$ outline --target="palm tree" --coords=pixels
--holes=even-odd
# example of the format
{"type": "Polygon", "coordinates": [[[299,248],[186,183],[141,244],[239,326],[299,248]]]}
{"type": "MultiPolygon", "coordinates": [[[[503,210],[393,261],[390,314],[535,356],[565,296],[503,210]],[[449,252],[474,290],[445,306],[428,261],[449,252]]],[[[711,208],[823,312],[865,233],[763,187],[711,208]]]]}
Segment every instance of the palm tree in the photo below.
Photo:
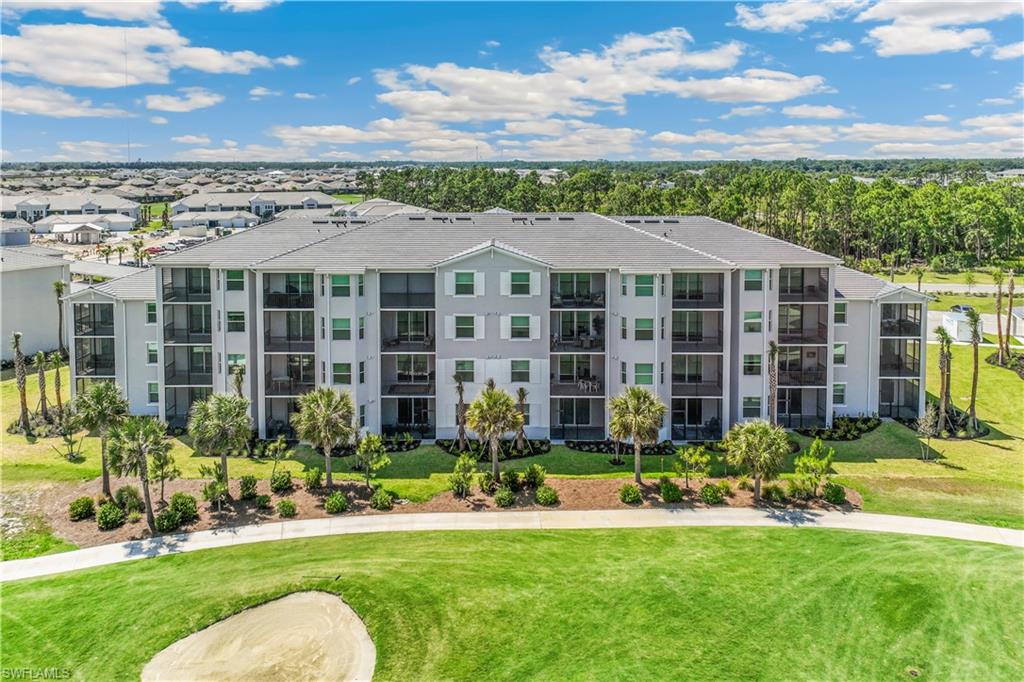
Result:
{"type": "Polygon", "coordinates": [[[233,386],[238,397],[243,397],[244,368],[240,365],[231,366],[231,371],[233,386]]]}
{"type": "Polygon", "coordinates": [[[518,430],[522,426],[523,416],[517,408],[513,398],[505,391],[497,387],[490,380],[466,411],[466,421],[469,428],[478,434],[481,439],[488,442],[491,455],[492,471],[495,480],[500,480],[500,472],[498,463],[500,438],[507,432],[518,430]]]}
{"type": "Polygon", "coordinates": [[[910,273],[915,276],[917,284],[917,291],[920,292],[923,278],[926,273],[925,269],[920,265],[911,268],[910,273]]]}
{"type": "Polygon", "coordinates": [[[110,430],[121,422],[128,413],[128,403],[122,395],[118,386],[113,381],[98,381],[90,385],[76,400],[76,409],[82,419],[85,428],[99,432],[101,443],[102,492],[106,497],[111,497],[110,478],[107,457],[107,447],[110,430]]]}
{"type": "Polygon", "coordinates": [[[612,437],[621,441],[632,439],[634,452],[634,475],[636,483],[641,483],[641,454],[643,445],[656,442],[663,423],[666,407],[656,395],[641,387],[632,386],[626,388],[622,394],[609,399],[610,423],[609,430],[612,437]]]}
{"type": "Polygon", "coordinates": [[[54,386],[56,403],[58,412],[63,413],[62,391],[61,380],[61,370],[63,363],[63,358],[59,352],[52,352],[49,357],[49,367],[54,370],[54,386]]]}
{"type": "Polygon", "coordinates": [[[1010,353],[1011,319],[1013,307],[1015,289],[1014,272],[1011,268],[1008,273],[1008,282],[1007,286],[1008,298],[1006,316],[1005,322],[1006,334],[1004,339],[1005,357],[1010,358],[1010,353]]]}
{"type": "Polygon", "coordinates": [[[56,299],[58,310],[58,346],[62,356],[67,356],[65,343],[64,324],[64,308],[62,299],[66,290],[66,283],[62,280],[57,280],[53,282],[53,289],[56,299]]]}
{"type": "Polygon", "coordinates": [[[132,246],[133,258],[136,262],[137,265],[142,266],[146,253],[143,240],[134,240],[131,245],[132,246]]]}
{"type": "Polygon", "coordinates": [[[769,342],[768,365],[769,393],[769,420],[771,424],[777,424],[777,399],[778,377],[778,367],[777,363],[778,351],[778,346],[774,340],[769,342]]]}
{"type": "Polygon", "coordinates": [[[97,253],[104,258],[105,263],[109,263],[109,258],[114,249],[110,245],[103,244],[97,247],[97,253]]]}
{"type": "Polygon", "coordinates": [[[21,332],[13,332],[12,348],[14,352],[14,360],[17,389],[19,393],[20,407],[19,423],[22,430],[26,436],[31,436],[31,427],[27,405],[26,386],[27,381],[24,354],[21,349],[21,340],[22,336],[21,332]]]}
{"type": "Polygon", "coordinates": [[[760,420],[735,425],[727,435],[726,440],[728,458],[734,465],[747,467],[754,479],[754,504],[759,503],[762,478],[772,478],[780,470],[789,451],[789,442],[784,430],[780,427],[760,420]]]}
{"type": "Polygon", "coordinates": [[[522,454],[525,448],[529,443],[525,433],[526,402],[528,395],[528,391],[523,387],[519,387],[516,392],[517,409],[523,417],[522,423],[517,430],[516,435],[516,448],[518,453],[522,454]]]}
{"type": "Polygon", "coordinates": [[[127,251],[127,246],[123,244],[120,244],[113,249],[118,254],[118,264],[121,265],[123,261],[123,256],[127,251]]]}
{"type": "MultiPolygon", "coordinates": [[[[1002,326],[1003,294],[1004,272],[998,268],[994,268],[991,273],[992,279],[996,287],[995,309],[997,328],[997,362],[1001,367],[1004,363],[1004,352],[1002,326]]],[[[1009,334],[1009,328],[1006,333],[1009,334]]]]}
{"type": "Polygon", "coordinates": [[[144,416],[131,416],[123,420],[111,430],[110,455],[110,465],[121,476],[138,475],[143,493],[147,523],[151,533],[156,533],[149,483],[148,457],[159,457],[170,451],[171,443],[165,439],[166,426],[155,418],[144,416]]]}
{"type": "Polygon", "coordinates": [[[47,403],[46,390],[46,354],[42,351],[38,351],[34,358],[34,362],[37,369],[38,384],[40,396],[39,401],[40,409],[40,413],[45,422],[49,422],[50,420],[47,403]]]}
{"type": "Polygon", "coordinates": [[[965,273],[964,282],[968,289],[968,294],[973,293],[973,287],[976,283],[976,277],[973,271],[969,271],[965,273]]]}
{"type": "Polygon", "coordinates": [[[965,314],[970,332],[973,358],[973,369],[971,393],[969,408],[969,414],[971,430],[977,432],[976,403],[979,369],[979,345],[982,339],[980,314],[975,309],[971,308],[965,314]]]}
{"type": "Polygon", "coordinates": [[[355,431],[353,424],[354,407],[350,394],[346,391],[339,392],[329,387],[321,387],[299,397],[297,401],[297,411],[291,415],[290,421],[298,437],[322,451],[325,461],[326,484],[329,489],[333,486],[331,463],[332,451],[338,446],[350,441],[355,431]]]}
{"type": "Polygon", "coordinates": [[[942,325],[935,328],[935,335],[939,344],[939,352],[938,361],[940,377],[940,396],[938,422],[938,429],[940,433],[946,429],[946,423],[948,404],[949,363],[952,343],[952,339],[948,332],[942,325]]]}
{"type": "Polygon", "coordinates": [[[466,432],[466,406],[464,394],[465,392],[463,381],[460,375],[456,374],[453,378],[455,382],[458,399],[456,419],[458,432],[457,431],[457,438],[459,452],[468,450],[468,440],[466,432]]]}
{"type": "Polygon", "coordinates": [[[193,404],[190,413],[187,428],[196,448],[210,455],[216,450],[220,452],[222,482],[226,484],[228,480],[228,464],[227,457],[229,452],[235,453],[247,447],[252,431],[252,421],[249,414],[249,402],[246,398],[227,394],[211,394],[207,399],[193,404]]]}

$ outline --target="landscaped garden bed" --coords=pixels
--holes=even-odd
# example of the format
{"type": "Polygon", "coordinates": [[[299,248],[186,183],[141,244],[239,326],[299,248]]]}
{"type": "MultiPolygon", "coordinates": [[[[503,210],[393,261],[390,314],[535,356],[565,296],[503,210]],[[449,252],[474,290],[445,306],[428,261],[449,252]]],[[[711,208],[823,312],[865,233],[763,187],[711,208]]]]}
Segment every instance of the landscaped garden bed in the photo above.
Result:
{"type": "MultiPolygon", "coordinates": [[[[629,443],[620,442],[610,439],[603,440],[566,440],[565,445],[570,449],[583,452],[609,454],[613,455],[617,454],[624,457],[633,455],[633,446],[629,443]]],[[[673,456],[677,447],[670,441],[666,440],[655,444],[642,446],[641,455],[647,455],[673,456]]]]}
{"type": "Polygon", "coordinates": [[[834,418],[831,428],[818,427],[805,429],[796,429],[796,432],[802,435],[827,441],[849,441],[858,439],[865,434],[875,430],[881,424],[881,420],[877,417],[872,416],[850,417],[843,416],[834,418]]]}
{"type": "MultiPolygon", "coordinates": [[[[499,441],[500,459],[505,460],[534,456],[548,453],[551,449],[551,442],[547,439],[525,439],[522,453],[517,449],[515,439],[504,439],[499,441]]],[[[488,459],[490,455],[487,444],[477,439],[468,439],[469,452],[479,459],[488,459]]],[[[460,454],[457,439],[436,439],[435,444],[444,451],[456,456],[460,454]]]]}

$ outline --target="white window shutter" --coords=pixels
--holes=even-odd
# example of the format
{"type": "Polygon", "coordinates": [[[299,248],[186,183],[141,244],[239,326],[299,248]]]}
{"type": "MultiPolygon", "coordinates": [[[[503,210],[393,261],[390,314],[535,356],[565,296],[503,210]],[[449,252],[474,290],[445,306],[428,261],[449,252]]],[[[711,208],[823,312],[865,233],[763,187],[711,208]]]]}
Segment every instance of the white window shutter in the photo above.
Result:
{"type": "Polygon", "coordinates": [[[539,316],[531,315],[529,320],[530,334],[530,338],[535,340],[541,338],[541,321],[539,316]]]}
{"type": "Polygon", "coordinates": [[[510,296],[510,273],[505,271],[500,273],[500,295],[505,296],[510,296]]]}
{"type": "Polygon", "coordinates": [[[541,382],[541,378],[540,376],[542,367],[541,366],[542,360],[530,360],[530,383],[536,384],[541,382]]]}
{"type": "Polygon", "coordinates": [[[474,317],[474,323],[475,339],[479,340],[485,338],[484,326],[485,320],[484,316],[478,315],[474,317]]]}
{"type": "Polygon", "coordinates": [[[444,291],[446,296],[453,296],[455,288],[455,276],[454,272],[449,271],[444,273],[444,291]]]}
{"type": "Polygon", "coordinates": [[[476,271],[474,279],[474,291],[476,296],[485,296],[485,273],[480,271],[476,271]]]}
{"type": "Polygon", "coordinates": [[[531,296],[536,296],[540,295],[542,290],[541,285],[541,273],[535,271],[530,273],[530,292],[531,296]]]}
{"type": "Polygon", "coordinates": [[[473,383],[478,383],[480,378],[480,374],[479,367],[480,363],[474,360],[473,365],[473,383]]]}
{"type": "Polygon", "coordinates": [[[511,360],[500,362],[500,366],[501,376],[500,383],[505,384],[511,383],[511,360]]]}
{"type": "Polygon", "coordinates": [[[444,320],[444,331],[446,339],[455,339],[455,321],[454,316],[446,316],[444,320]]]}
{"type": "Polygon", "coordinates": [[[500,338],[503,340],[508,340],[511,338],[510,331],[510,326],[511,320],[510,316],[502,315],[500,318],[500,338]]]}

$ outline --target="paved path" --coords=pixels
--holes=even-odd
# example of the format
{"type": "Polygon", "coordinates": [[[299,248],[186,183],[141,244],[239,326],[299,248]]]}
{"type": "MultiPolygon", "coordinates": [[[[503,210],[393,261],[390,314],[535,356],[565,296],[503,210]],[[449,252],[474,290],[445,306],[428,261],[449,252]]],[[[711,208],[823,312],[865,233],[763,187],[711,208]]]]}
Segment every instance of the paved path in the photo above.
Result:
{"type": "MultiPolygon", "coordinates": [[[[997,289],[996,285],[992,284],[976,284],[969,288],[966,284],[954,283],[922,283],[922,292],[948,292],[968,294],[968,293],[985,294],[995,294],[997,289]]],[[[916,290],[916,283],[905,283],[904,285],[911,289],[916,290]]],[[[1004,285],[1004,297],[1006,293],[1006,288],[1004,285]]]]}
{"type": "Polygon", "coordinates": [[[64,553],[14,561],[0,562],[0,582],[28,578],[164,555],[259,542],[322,536],[382,532],[521,529],[526,530],[731,526],[802,528],[806,527],[898,533],[939,537],[998,544],[1024,548],[1024,531],[933,519],[855,512],[713,508],[709,509],[632,509],[576,511],[533,511],[383,514],[277,522],[164,536],[153,539],[98,546],[64,553]]]}
{"type": "MultiPolygon", "coordinates": [[[[927,314],[928,326],[928,342],[936,342],[934,330],[938,327],[943,325],[943,317],[947,311],[937,311],[929,310],[927,314]]],[[[996,314],[982,313],[981,317],[983,334],[990,334],[994,339],[997,329],[996,314]]],[[[996,344],[989,344],[994,348],[996,344]]]]}

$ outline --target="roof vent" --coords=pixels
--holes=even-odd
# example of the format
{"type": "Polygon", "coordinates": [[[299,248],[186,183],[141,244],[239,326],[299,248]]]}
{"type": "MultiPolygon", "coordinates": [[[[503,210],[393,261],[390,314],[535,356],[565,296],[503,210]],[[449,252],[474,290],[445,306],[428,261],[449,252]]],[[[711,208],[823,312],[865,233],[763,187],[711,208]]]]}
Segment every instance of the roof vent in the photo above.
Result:
{"type": "Polygon", "coordinates": [[[535,216],[534,220],[539,222],[540,221],[550,221],[551,219],[550,217],[546,216],[535,216]]]}
{"type": "Polygon", "coordinates": [[[425,217],[423,216],[410,216],[409,219],[411,221],[425,221],[425,217]]]}
{"type": "Polygon", "coordinates": [[[558,219],[558,221],[573,221],[574,219],[573,217],[569,216],[560,216],[556,219],[558,219]]]}
{"type": "Polygon", "coordinates": [[[470,221],[471,219],[470,217],[466,216],[457,216],[456,215],[455,220],[460,221],[470,221]]]}

